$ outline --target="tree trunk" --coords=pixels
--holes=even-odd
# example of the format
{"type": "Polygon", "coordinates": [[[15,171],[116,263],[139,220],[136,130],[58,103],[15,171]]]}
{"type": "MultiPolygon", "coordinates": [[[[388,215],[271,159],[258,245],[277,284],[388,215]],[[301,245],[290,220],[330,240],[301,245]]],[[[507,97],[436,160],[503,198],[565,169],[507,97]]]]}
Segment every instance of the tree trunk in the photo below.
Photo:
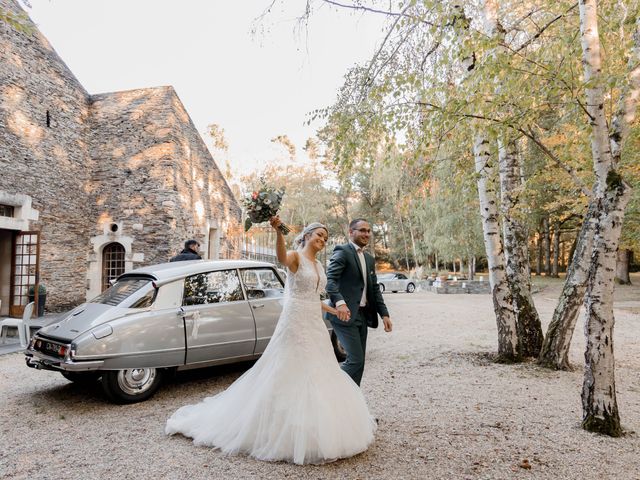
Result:
{"type": "Polygon", "coordinates": [[[543,249],[542,230],[537,231],[537,248],[536,271],[536,275],[539,276],[542,274],[542,267],[543,249]]]}
{"type": "Polygon", "coordinates": [[[550,229],[550,225],[549,218],[545,217],[543,221],[544,229],[544,252],[545,256],[544,267],[545,276],[549,277],[551,273],[551,246],[550,229]]]}
{"type": "Polygon", "coordinates": [[[617,253],[616,270],[615,280],[617,284],[630,285],[631,283],[629,272],[629,267],[631,254],[632,252],[627,249],[619,249],[617,253]]]}
{"type": "Polygon", "coordinates": [[[410,266],[409,267],[408,249],[405,231],[404,227],[404,223],[402,219],[402,215],[399,215],[399,220],[401,228],[401,232],[403,240],[405,259],[406,269],[409,270],[410,266]]]}
{"type": "Polygon", "coordinates": [[[640,90],[640,18],[636,18],[633,48],[630,53],[629,64],[629,81],[620,98],[618,110],[612,122],[610,132],[605,112],[604,85],[600,40],[598,30],[597,0],[579,0],[580,22],[580,35],[586,99],[585,103],[591,126],[591,144],[593,167],[596,179],[595,197],[597,221],[590,267],[588,275],[585,304],[585,331],[586,339],[585,368],[582,393],[583,416],[582,427],[587,430],[614,436],[622,435],[616,396],[613,339],[614,320],[613,309],[614,274],[625,208],[631,196],[631,190],[616,170],[625,138],[634,119],[640,90]]]}
{"type": "Polygon", "coordinates": [[[513,301],[508,283],[505,269],[500,231],[498,208],[492,176],[493,172],[488,140],[480,136],[476,140],[474,146],[475,168],[477,175],[477,183],[483,230],[484,243],[489,267],[489,279],[491,287],[498,332],[498,353],[500,361],[519,361],[518,339],[513,301]]]}
{"type": "Polygon", "coordinates": [[[630,198],[631,190],[620,177],[611,172],[607,181],[608,187],[603,199],[599,199],[602,211],[597,227],[587,285],[585,321],[586,348],[585,357],[585,369],[582,394],[583,414],[582,428],[616,437],[622,434],[616,397],[613,334],[615,320],[613,311],[614,274],[616,263],[616,254],[619,242],[625,208],[630,198]]]}
{"type": "Polygon", "coordinates": [[[541,323],[531,295],[530,273],[528,249],[528,235],[526,227],[522,222],[518,221],[512,213],[517,204],[517,193],[520,186],[520,167],[515,142],[510,142],[506,144],[501,144],[499,150],[499,171],[501,191],[501,201],[503,214],[504,254],[506,262],[506,274],[510,287],[515,314],[518,339],[518,353],[520,357],[538,357],[542,346],[543,338],[541,323]]]}
{"type": "Polygon", "coordinates": [[[412,253],[415,266],[419,266],[420,262],[418,262],[418,257],[417,255],[415,239],[410,215],[409,214],[408,221],[409,225],[408,225],[410,234],[412,249],[412,253]]]}
{"type": "Polygon", "coordinates": [[[595,214],[596,204],[591,201],[579,234],[574,245],[573,257],[568,269],[563,288],[549,325],[538,361],[541,366],[559,370],[572,370],[568,358],[568,354],[572,337],[584,297],[597,219],[595,214]]]}
{"type": "Polygon", "coordinates": [[[558,223],[555,223],[553,231],[553,259],[551,276],[555,278],[559,278],[559,267],[560,245],[560,227],[558,223]]]}
{"type": "Polygon", "coordinates": [[[476,257],[475,254],[472,258],[472,265],[471,272],[472,276],[471,280],[474,280],[476,272],[476,257]]]}

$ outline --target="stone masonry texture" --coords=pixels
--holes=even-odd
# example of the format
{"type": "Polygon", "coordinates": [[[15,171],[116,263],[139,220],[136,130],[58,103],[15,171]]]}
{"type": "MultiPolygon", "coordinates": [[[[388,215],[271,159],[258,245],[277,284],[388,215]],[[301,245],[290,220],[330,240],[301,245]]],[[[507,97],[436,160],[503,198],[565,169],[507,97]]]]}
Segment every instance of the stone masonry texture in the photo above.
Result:
{"type": "MultiPolygon", "coordinates": [[[[231,234],[239,230],[240,208],[221,173],[173,88],[169,86],[95,95],[86,91],[33,23],[27,22],[30,30],[23,32],[4,22],[0,22],[0,192],[29,195],[40,215],[38,221],[31,222],[30,229],[40,231],[40,281],[47,286],[47,309],[57,311],[85,301],[89,261],[96,258],[91,238],[104,234],[104,225],[118,223],[122,235],[132,238],[131,252],[144,259],[133,267],[166,261],[179,250],[186,238],[195,238],[204,244],[208,226],[213,220],[221,233],[221,251],[229,247],[231,234]]],[[[0,0],[0,9],[23,13],[22,9],[12,0],[0,0]]]]}

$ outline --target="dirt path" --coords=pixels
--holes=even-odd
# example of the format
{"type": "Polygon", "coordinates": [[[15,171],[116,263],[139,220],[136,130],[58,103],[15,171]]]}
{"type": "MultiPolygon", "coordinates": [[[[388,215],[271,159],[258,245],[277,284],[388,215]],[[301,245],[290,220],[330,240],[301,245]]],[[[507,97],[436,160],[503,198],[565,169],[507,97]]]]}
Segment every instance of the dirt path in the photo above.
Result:
{"type": "MultiPolygon", "coordinates": [[[[187,438],[163,436],[164,421],[177,408],[222,390],[241,374],[247,365],[184,373],[145,403],[125,406],[106,403],[98,386],[81,388],[66,381],[61,375],[25,368],[21,354],[0,356],[0,477],[14,479],[106,479],[302,478],[371,479],[377,478],[536,479],[564,478],[587,479],[640,479],[640,442],[634,432],[618,440],[594,435],[580,429],[583,338],[581,325],[576,331],[570,360],[578,367],[575,372],[550,372],[530,364],[507,366],[490,363],[487,354],[495,350],[496,332],[489,295],[438,295],[422,292],[411,294],[384,294],[396,325],[394,333],[371,332],[363,389],[372,411],[380,423],[375,443],[364,455],[322,466],[301,466],[261,462],[245,457],[227,457],[208,448],[195,447],[187,438]],[[523,468],[525,458],[531,469],[523,468]]],[[[640,430],[640,287],[619,287],[616,296],[616,344],[618,401],[624,429],[631,432],[640,430]]],[[[559,291],[559,283],[550,281],[534,298],[546,328],[559,291]]]]}

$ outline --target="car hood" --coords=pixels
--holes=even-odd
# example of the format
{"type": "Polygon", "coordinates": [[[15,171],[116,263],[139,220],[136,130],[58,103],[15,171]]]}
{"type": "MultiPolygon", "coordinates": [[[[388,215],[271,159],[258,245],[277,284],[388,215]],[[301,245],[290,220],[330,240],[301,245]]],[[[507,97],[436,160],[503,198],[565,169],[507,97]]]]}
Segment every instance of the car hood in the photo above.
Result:
{"type": "Polygon", "coordinates": [[[64,340],[70,341],[87,331],[110,320],[122,316],[131,309],[96,303],[86,303],[78,306],[63,316],[61,320],[48,325],[40,329],[39,332],[49,337],[64,340]]]}

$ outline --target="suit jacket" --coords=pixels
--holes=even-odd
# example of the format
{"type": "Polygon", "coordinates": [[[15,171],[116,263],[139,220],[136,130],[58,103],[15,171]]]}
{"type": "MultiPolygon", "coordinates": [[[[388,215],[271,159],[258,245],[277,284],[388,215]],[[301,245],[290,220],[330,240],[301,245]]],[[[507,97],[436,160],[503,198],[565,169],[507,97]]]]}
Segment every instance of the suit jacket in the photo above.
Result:
{"type": "MultiPolygon", "coordinates": [[[[329,297],[331,306],[335,307],[336,303],[341,300],[345,301],[351,313],[351,319],[345,323],[350,323],[356,318],[364,286],[361,264],[356,251],[352,244],[336,245],[327,270],[327,281],[326,290],[329,297]]],[[[366,294],[367,302],[365,313],[368,326],[376,329],[378,325],[378,316],[389,316],[388,311],[381,294],[376,275],[374,258],[364,251],[367,273],[367,290],[366,294]]],[[[344,323],[334,315],[326,313],[326,318],[333,323],[344,323]]]]}

